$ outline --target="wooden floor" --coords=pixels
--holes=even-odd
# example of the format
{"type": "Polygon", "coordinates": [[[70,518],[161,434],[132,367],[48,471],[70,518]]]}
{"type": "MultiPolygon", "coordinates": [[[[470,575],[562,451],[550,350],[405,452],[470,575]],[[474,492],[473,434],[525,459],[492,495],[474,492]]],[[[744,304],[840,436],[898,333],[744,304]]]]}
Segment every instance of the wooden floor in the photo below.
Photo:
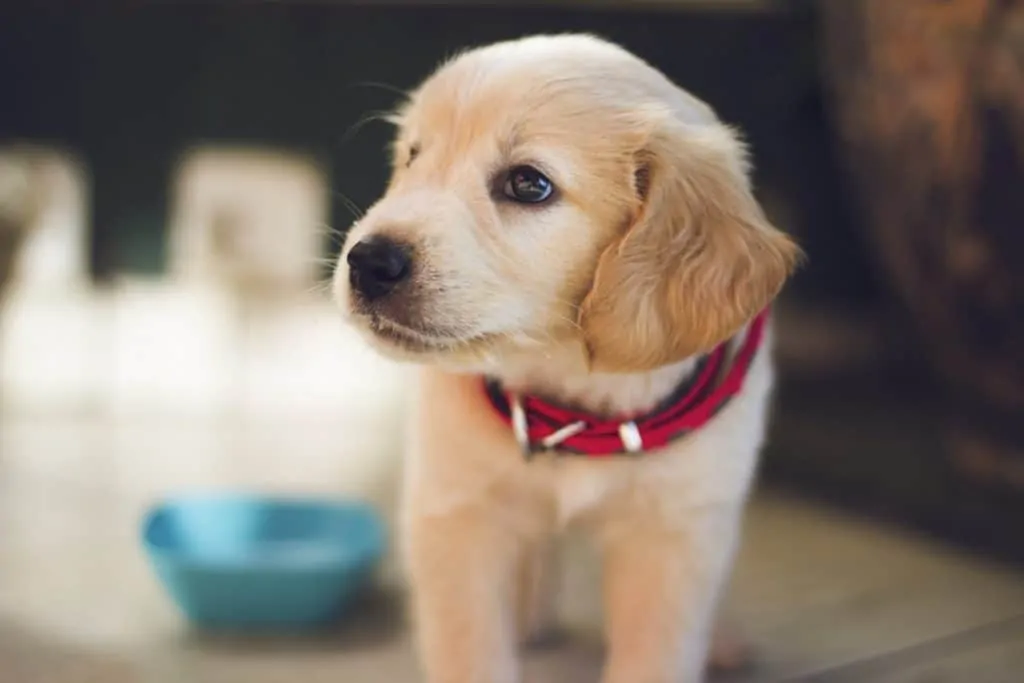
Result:
{"type": "MultiPolygon", "coordinates": [[[[228,483],[327,492],[345,477],[338,450],[346,425],[242,424],[229,422],[61,421],[24,418],[6,421],[0,431],[0,683],[315,683],[319,682],[394,683],[419,680],[397,602],[387,591],[361,609],[337,634],[308,640],[251,641],[204,637],[188,632],[152,578],[137,542],[139,516],[155,497],[187,486],[228,483]]],[[[757,664],[730,680],[744,683],[794,681],[834,683],[1014,683],[1024,678],[1024,575],[946,550],[921,540],[770,493],[762,493],[750,508],[746,540],[730,601],[757,646],[757,664]]],[[[583,548],[573,546],[562,612],[572,635],[564,645],[528,656],[528,680],[579,683],[597,681],[601,661],[595,566],[583,548]]],[[[379,478],[377,487],[365,490],[389,507],[394,488],[379,478]]]]}

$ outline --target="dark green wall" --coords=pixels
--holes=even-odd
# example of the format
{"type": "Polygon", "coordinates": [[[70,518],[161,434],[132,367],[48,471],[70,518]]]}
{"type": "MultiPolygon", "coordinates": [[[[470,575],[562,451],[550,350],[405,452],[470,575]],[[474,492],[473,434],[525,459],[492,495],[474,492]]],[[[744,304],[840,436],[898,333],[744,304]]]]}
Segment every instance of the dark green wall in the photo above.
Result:
{"type": "MultiPolygon", "coordinates": [[[[131,9],[92,4],[89,9],[0,8],[0,71],[5,101],[0,108],[0,138],[27,138],[65,145],[83,154],[93,173],[93,271],[100,278],[122,271],[159,271],[163,266],[167,190],[174,162],[186,147],[206,141],[255,143],[290,148],[316,155],[332,170],[332,186],[363,207],[379,193],[385,179],[386,126],[373,123],[347,135],[368,112],[392,107],[398,97],[392,89],[414,86],[441,58],[462,47],[536,32],[591,31],[619,41],[665,70],[670,76],[713,104],[727,120],[742,127],[755,147],[759,186],[785,200],[802,239],[827,258],[830,251],[841,257],[829,265],[815,265],[819,282],[813,287],[856,296],[865,286],[841,240],[844,218],[819,100],[813,41],[813,18],[805,11],[778,9],[761,12],[701,11],[631,11],[497,7],[470,9],[462,7],[407,8],[289,3],[232,5],[144,4],[131,9]],[[828,240],[803,228],[818,224],[831,225],[828,240]]],[[[340,197],[335,202],[332,224],[342,229],[351,218],[340,197]]]]}

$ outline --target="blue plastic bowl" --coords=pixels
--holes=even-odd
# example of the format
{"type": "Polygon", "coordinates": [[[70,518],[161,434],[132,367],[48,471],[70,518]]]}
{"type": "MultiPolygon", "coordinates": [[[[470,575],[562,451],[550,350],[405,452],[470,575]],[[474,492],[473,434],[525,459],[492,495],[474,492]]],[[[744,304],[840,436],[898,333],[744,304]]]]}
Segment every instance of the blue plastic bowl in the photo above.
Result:
{"type": "Polygon", "coordinates": [[[372,508],[362,503],[263,498],[241,495],[210,495],[186,497],[164,502],[146,514],[143,531],[143,543],[160,580],[188,619],[204,628],[302,629],[326,625],[341,616],[346,606],[367,586],[384,552],[386,541],[384,525],[372,508]]]}

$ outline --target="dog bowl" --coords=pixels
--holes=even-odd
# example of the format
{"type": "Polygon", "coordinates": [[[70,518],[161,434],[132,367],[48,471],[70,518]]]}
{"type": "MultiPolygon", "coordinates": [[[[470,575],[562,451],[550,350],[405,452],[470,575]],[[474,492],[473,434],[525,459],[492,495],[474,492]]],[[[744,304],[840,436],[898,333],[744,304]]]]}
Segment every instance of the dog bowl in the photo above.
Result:
{"type": "Polygon", "coordinates": [[[386,545],[384,525],[372,508],[362,503],[268,498],[240,495],[188,496],[163,502],[148,513],[143,526],[143,542],[158,578],[188,619],[204,628],[296,629],[322,626],[335,620],[370,581],[386,545]]]}

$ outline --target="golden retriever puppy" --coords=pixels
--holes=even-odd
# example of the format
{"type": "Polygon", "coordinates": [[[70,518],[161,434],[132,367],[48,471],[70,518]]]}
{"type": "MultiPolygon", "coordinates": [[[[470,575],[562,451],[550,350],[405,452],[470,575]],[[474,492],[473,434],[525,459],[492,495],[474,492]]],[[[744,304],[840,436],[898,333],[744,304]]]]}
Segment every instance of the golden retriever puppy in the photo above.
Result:
{"type": "Polygon", "coordinates": [[[404,490],[403,539],[421,659],[430,683],[513,683],[519,679],[517,648],[550,616],[549,540],[570,523],[588,530],[601,552],[608,652],[604,683],[693,683],[703,676],[717,601],[739,539],[741,517],[764,434],[772,376],[767,309],[800,257],[798,247],[767,222],[750,189],[744,147],[708,107],[626,50],[592,36],[535,36],[467,51],[436,70],[395,116],[394,171],[386,193],[350,231],[335,274],[335,296],[348,317],[383,354],[421,364],[404,490]]]}

